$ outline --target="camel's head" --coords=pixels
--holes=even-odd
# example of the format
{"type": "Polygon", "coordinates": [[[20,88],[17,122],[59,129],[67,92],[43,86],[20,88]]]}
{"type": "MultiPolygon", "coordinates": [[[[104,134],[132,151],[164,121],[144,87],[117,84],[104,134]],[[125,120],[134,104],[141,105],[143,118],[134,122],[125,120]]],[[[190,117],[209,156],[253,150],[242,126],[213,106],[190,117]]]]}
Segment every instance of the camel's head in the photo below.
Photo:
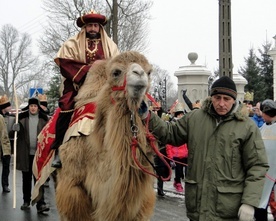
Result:
{"type": "Polygon", "coordinates": [[[110,60],[107,66],[108,79],[112,89],[112,96],[114,100],[122,99],[126,99],[130,109],[134,108],[137,109],[144,98],[146,93],[149,89],[150,85],[150,76],[152,69],[152,65],[150,65],[147,59],[141,54],[137,52],[131,51],[127,51],[129,52],[124,52],[110,60]]]}

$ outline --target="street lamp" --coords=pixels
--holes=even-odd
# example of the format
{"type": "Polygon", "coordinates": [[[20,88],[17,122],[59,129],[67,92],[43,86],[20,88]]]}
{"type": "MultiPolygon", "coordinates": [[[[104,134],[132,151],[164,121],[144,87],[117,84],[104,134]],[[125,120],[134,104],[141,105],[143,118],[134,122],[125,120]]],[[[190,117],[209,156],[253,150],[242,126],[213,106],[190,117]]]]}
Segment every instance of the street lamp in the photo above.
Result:
{"type": "Polygon", "coordinates": [[[165,78],[159,82],[159,84],[154,87],[154,90],[152,95],[156,101],[161,103],[161,108],[162,106],[163,110],[166,110],[167,109],[166,96],[167,98],[166,93],[166,78],[165,78]]]}

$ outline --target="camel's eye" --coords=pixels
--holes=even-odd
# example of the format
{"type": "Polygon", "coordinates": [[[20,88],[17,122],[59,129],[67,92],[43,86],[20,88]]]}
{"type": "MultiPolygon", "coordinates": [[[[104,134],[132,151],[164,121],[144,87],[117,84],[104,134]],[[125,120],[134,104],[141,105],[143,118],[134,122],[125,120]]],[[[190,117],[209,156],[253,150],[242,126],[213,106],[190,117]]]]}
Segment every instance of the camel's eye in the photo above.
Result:
{"type": "Polygon", "coordinates": [[[122,72],[121,70],[117,69],[116,68],[113,72],[113,76],[116,77],[120,76],[122,72]]]}
{"type": "Polygon", "coordinates": [[[150,76],[152,72],[152,70],[151,70],[147,72],[147,75],[150,76]]]}

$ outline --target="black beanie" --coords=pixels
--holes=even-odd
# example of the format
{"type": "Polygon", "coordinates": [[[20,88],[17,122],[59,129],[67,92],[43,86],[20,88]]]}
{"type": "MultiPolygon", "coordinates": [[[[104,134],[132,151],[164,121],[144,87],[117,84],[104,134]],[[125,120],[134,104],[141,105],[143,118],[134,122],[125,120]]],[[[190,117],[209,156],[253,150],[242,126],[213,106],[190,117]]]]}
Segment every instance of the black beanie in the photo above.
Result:
{"type": "Polygon", "coordinates": [[[276,102],[270,99],[267,99],[263,101],[260,106],[260,110],[267,115],[271,117],[275,117],[276,115],[276,102]]]}
{"type": "Polygon", "coordinates": [[[218,94],[222,94],[230,96],[234,99],[236,100],[237,94],[236,86],[233,80],[230,78],[226,76],[223,76],[214,82],[211,88],[211,96],[218,94]]]}

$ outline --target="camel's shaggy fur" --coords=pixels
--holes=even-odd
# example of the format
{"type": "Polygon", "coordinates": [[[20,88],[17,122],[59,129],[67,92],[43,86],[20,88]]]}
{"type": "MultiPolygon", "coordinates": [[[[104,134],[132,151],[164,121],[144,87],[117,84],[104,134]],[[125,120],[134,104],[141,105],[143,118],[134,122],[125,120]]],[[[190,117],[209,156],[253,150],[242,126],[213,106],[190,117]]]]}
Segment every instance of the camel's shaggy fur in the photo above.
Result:
{"type": "MultiPolygon", "coordinates": [[[[58,171],[58,178],[56,192],[57,207],[62,220],[73,221],[145,221],[150,219],[154,208],[155,200],[155,192],[153,188],[153,177],[145,173],[138,168],[133,159],[131,152],[131,146],[133,134],[131,130],[131,109],[134,113],[134,122],[138,128],[137,140],[140,146],[151,160],[153,156],[151,149],[147,144],[146,133],[146,129],[137,112],[141,102],[145,97],[145,92],[148,91],[150,83],[149,75],[152,67],[144,56],[136,52],[126,52],[108,61],[100,61],[93,65],[87,77],[76,98],[76,107],[79,107],[89,102],[97,102],[97,107],[93,132],[87,136],[73,137],[67,142],[60,147],[60,156],[64,167],[58,171]],[[134,84],[139,85],[139,81],[133,82],[130,78],[131,75],[141,75],[147,82],[147,88],[137,87],[133,89],[134,84]],[[126,92],[122,91],[113,91],[111,87],[123,85],[126,76],[126,92]],[[133,66],[135,70],[130,71],[133,66]]],[[[140,162],[147,170],[153,172],[150,164],[141,153],[137,149],[137,157],[140,162]]]]}

